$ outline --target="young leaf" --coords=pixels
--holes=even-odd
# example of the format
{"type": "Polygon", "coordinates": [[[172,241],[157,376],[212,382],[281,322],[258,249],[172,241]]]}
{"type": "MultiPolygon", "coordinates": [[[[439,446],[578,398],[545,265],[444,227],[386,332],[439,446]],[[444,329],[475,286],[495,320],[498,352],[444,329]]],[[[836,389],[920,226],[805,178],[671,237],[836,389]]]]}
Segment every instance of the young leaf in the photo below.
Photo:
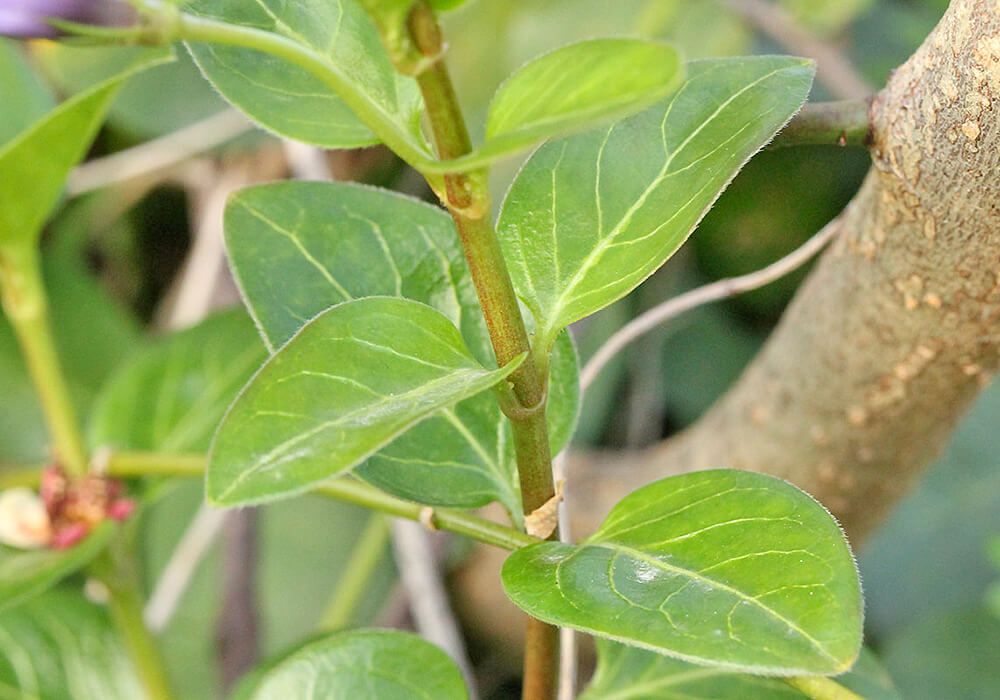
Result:
{"type": "Polygon", "coordinates": [[[240,389],[267,358],[267,351],[260,342],[250,319],[241,310],[214,315],[193,328],[168,336],[139,354],[111,379],[98,396],[89,425],[89,441],[92,446],[109,446],[120,449],[158,450],[170,452],[206,451],[226,409],[240,389]]]}
{"type": "Polygon", "coordinates": [[[133,700],[145,696],[130,660],[112,626],[105,609],[88,601],[81,595],[57,589],[13,609],[4,611],[0,618],[0,697],[38,700],[65,700],[69,698],[100,698],[104,700],[133,700]]]}
{"type": "MultiPolygon", "coordinates": [[[[601,639],[597,639],[598,665],[590,685],[580,696],[578,700],[676,700],[680,698],[702,698],[714,700],[804,700],[807,696],[779,679],[748,675],[717,668],[698,666],[650,651],[601,639]]],[[[890,678],[870,651],[863,649],[852,671],[836,679],[838,683],[858,693],[867,700],[902,700],[890,678]]]]}
{"type": "Polygon", "coordinates": [[[419,151],[425,150],[419,128],[422,100],[414,79],[396,73],[370,20],[355,0],[299,0],[291,3],[280,0],[189,0],[186,8],[200,15],[271,32],[305,49],[324,70],[335,77],[339,92],[315,75],[282,58],[244,48],[205,43],[189,43],[189,50],[204,74],[226,99],[262,126],[286,137],[327,148],[351,148],[375,143],[379,141],[354,113],[359,110],[376,113],[391,122],[396,135],[419,151]]]}
{"type": "Polygon", "coordinates": [[[689,661],[763,675],[826,675],[844,672],[854,663],[861,645],[862,602],[856,569],[845,539],[831,516],[807,494],[776,478],[744,471],[714,470],[663,479],[635,491],[615,506],[599,530],[579,545],[545,542],[515,551],[504,564],[502,575],[506,594],[521,608],[539,619],[689,661]]]}
{"type": "Polygon", "coordinates": [[[239,700],[285,700],[289,698],[377,698],[381,700],[466,700],[468,695],[459,669],[446,653],[434,645],[412,634],[389,630],[360,630],[338,634],[308,643],[271,666],[251,673],[239,687],[235,696],[239,700]]]}
{"type": "Polygon", "coordinates": [[[672,46],[640,39],[613,38],[583,41],[553,51],[537,58],[515,72],[500,86],[489,107],[484,145],[476,151],[477,157],[493,158],[510,154],[535,143],[638,112],[666,97],[680,85],[684,70],[678,53],[672,46]]]}
{"type": "Polygon", "coordinates": [[[753,57],[689,62],[687,82],[667,101],[610,127],[545,145],[530,158],[513,183],[503,205],[498,227],[518,293],[536,316],[541,341],[549,344],[559,330],[624,296],[664,263],[679,247],[739,169],[798,110],[808,94],[814,69],[810,60],[784,57],[753,57]]]}
{"type": "Polygon", "coordinates": [[[33,550],[18,550],[0,545],[0,610],[20,603],[47,590],[64,578],[87,565],[107,546],[115,527],[114,523],[106,522],[99,526],[83,540],[66,550],[43,549],[33,550]]]}
{"type": "Polygon", "coordinates": [[[270,359],[244,389],[227,414],[212,445],[207,476],[207,498],[222,506],[247,505],[301,492],[316,483],[356,465],[419,421],[472,395],[486,390],[518,367],[521,359],[495,371],[483,368],[470,353],[454,325],[440,313],[422,303],[391,297],[369,297],[336,305],[311,321],[270,359]]]}
{"type": "Polygon", "coordinates": [[[123,72],[67,100],[0,148],[0,246],[31,246],[35,244],[43,224],[58,200],[68,173],[86,153],[107,109],[124,80],[139,71],[172,59],[169,53],[144,54],[142,59],[123,72]]]}
{"type": "MultiPolygon", "coordinates": [[[[305,321],[332,305],[366,296],[395,295],[426,303],[445,315],[459,328],[468,347],[483,365],[493,358],[490,342],[452,220],[440,209],[385,190],[340,183],[285,182],[243,189],[232,197],[226,212],[226,239],[231,264],[247,305],[271,348],[284,344],[305,321]]],[[[521,509],[508,425],[491,393],[484,393],[467,399],[418,424],[356,469],[360,476],[397,496],[438,506],[477,507],[496,499],[514,513],[521,509]]],[[[568,442],[578,412],[577,361],[567,334],[558,339],[553,357],[548,416],[553,450],[558,451],[568,442]]]]}

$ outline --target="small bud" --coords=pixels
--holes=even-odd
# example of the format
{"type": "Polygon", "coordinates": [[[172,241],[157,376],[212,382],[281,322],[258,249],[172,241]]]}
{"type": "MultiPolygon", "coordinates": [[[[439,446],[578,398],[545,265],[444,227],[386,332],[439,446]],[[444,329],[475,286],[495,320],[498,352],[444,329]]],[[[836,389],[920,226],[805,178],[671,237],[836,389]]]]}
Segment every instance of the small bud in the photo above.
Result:
{"type": "Polygon", "coordinates": [[[0,493],[0,542],[9,546],[25,549],[36,549],[48,545],[52,536],[51,522],[44,503],[36,493],[26,488],[13,488],[0,493]]]}
{"type": "Polygon", "coordinates": [[[130,6],[120,0],[1,0],[0,5],[0,35],[22,38],[52,38],[63,34],[46,21],[52,19],[106,27],[126,25],[133,21],[135,14],[130,6]]]}

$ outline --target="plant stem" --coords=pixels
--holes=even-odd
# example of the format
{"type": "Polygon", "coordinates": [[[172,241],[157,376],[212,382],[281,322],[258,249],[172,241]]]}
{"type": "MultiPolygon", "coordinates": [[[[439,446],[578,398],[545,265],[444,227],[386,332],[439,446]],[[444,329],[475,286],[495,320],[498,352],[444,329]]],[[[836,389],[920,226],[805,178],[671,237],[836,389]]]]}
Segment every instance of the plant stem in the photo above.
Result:
{"type": "Polygon", "coordinates": [[[787,683],[814,700],[865,700],[863,697],[846,688],[830,678],[824,677],[794,677],[782,679],[787,683]]]}
{"type": "Polygon", "coordinates": [[[354,613],[366,591],[373,575],[386,552],[390,531],[388,519],[379,513],[372,513],[364,530],[355,544],[349,560],[344,566],[341,577],[319,624],[320,629],[327,631],[335,631],[346,627],[351,623],[354,613]]]}
{"type": "Polygon", "coordinates": [[[872,97],[864,99],[824,102],[806,104],[779,133],[769,147],[774,148],[803,145],[829,145],[867,147],[871,138],[871,109],[872,97]]]}
{"type": "Polygon", "coordinates": [[[86,472],[87,464],[86,451],[65,379],[60,366],[49,323],[47,298],[41,276],[40,257],[37,247],[32,244],[0,246],[0,298],[7,317],[16,332],[26,364],[48,425],[56,458],[71,476],[81,476],[86,472]]]}
{"type": "Polygon", "coordinates": [[[342,477],[328,482],[313,490],[317,493],[376,510],[387,514],[423,522],[435,528],[447,530],[503,549],[514,550],[539,542],[539,540],[519,530],[457,510],[432,508],[393,497],[368,484],[349,477],[342,477]]]}
{"type": "Polygon", "coordinates": [[[147,476],[182,476],[203,477],[207,461],[205,455],[196,453],[168,453],[123,451],[108,453],[103,466],[107,474],[120,478],[127,478],[147,476]]]}
{"type": "MultiPolygon", "coordinates": [[[[521,531],[459,510],[433,508],[397,498],[352,477],[340,477],[326,482],[313,490],[317,493],[384,513],[417,521],[423,521],[436,528],[453,532],[502,549],[513,550],[541,541],[521,531]]],[[[168,453],[122,452],[110,454],[106,459],[106,474],[112,477],[135,477],[147,475],[190,477],[198,478],[202,476],[207,465],[207,456],[194,453],[168,453]]]]}
{"type": "Polygon", "coordinates": [[[143,601],[139,589],[138,573],[135,569],[135,557],[128,540],[129,534],[124,532],[118,534],[107,551],[94,565],[95,574],[105,583],[109,592],[109,612],[116,631],[127,651],[149,700],[168,700],[172,697],[159,651],[153,638],[143,619],[143,601]]]}
{"type": "MultiPolygon", "coordinates": [[[[508,379],[521,410],[509,412],[517,460],[523,511],[528,515],[551,499],[555,494],[545,410],[547,379],[546,370],[536,363],[500,244],[489,215],[488,172],[483,169],[465,173],[445,174],[445,204],[454,219],[490,336],[498,364],[503,366],[525,352],[526,360],[508,379]]],[[[471,153],[471,142],[443,56],[444,46],[436,18],[425,0],[419,0],[413,5],[408,21],[412,43],[422,55],[432,60],[415,76],[422,93],[439,157],[445,162],[471,153]]],[[[559,629],[530,618],[526,627],[523,699],[528,700],[548,700],[556,695],[559,653],[559,629]]]]}

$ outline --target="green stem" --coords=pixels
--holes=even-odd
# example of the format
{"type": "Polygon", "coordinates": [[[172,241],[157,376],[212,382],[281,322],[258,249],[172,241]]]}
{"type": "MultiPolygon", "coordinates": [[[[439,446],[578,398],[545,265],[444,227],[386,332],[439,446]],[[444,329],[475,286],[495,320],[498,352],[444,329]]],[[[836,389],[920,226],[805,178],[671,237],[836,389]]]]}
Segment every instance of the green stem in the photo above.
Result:
{"type": "Polygon", "coordinates": [[[335,631],[349,626],[359,603],[368,589],[369,583],[384,555],[390,536],[389,519],[378,513],[372,513],[364,530],[355,544],[349,560],[344,567],[340,579],[319,625],[322,630],[335,631]]]}
{"type": "Polygon", "coordinates": [[[40,257],[37,248],[32,244],[0,247],[0,299],[7,317],[15,331],[52,438],[55,456],[70,475],[81,476],[86,473],[87,465],[86,451],[70,396],[55,347],[48,317],[48,302],[41,276],[40,257]]]}
{"type": "Polygon", "coordinates": [[[871,98],[806,104],[803,109],[781,130],[769,147],[774,148],[803,145],[830,145],[868,147],[871,136],[871,98]]]}
{"type": "Polygon", "coordinates": [[[27,466],[22,466],[0,466],[0,491],[7,489],[16,487],[37,488],[40,482],[41,472],[45,465],[27,466]]]}
{"type": "Polygon", "coordinates": [[[432,508],[393,497],[365,483],[349,477],[341,477],[314,489],[316,493],[359,505],[391,515],[424,522],[435,528],[450,531],[503,549],[515,550],[541,541],[516,529],[457,510],[432,508]]]}
{"type": "Polygon", "coordinates": [[[114,540],[107,551],[93,566],[94,573],[105,583],[109,592],[109,610],[112,621],[119,638],[123,643],[149,700],[170,700],[172,697],[160,653],[152,636],[143,619],[143,600],[139,590],[139,582],[134,553],[131,549],[129,532],[122,532],[114,540]]]}
{"type": "MultiPolygon", "coordinates": [[[[466,173],[446,173],[444,201],[455,222],[498,363],[501,367],[526,352],[526,361],[507,379],[520,406],[507,413],[512,428],[524,514],[529,514],[547,502],[555,493],[545,407],[547,380],[546,370],[538,364],[534,355],[499,241],[489,215],[488,171],[484,169],[466,173]]],[[[439,156],[444,162],[470,154],[472,149],[464,119],[443,57],[444,46],[437,22],[426,0],[419,0],[413,5],[408,21],[413,46],[431,61],[415,76],[421,90],[439,156]]],[[[559,654],[559,629],[530,618],[526,626],[523,699],[528,700],[547,700],[555,696],[559,654]]]]}
{"type": "Polygon", "coordinates": [[[855,693],[831,679],[826,677],[794,677],[782,679],[787,683],[813,700],[866,700],[861,696],[855,693]]]}
{"type": "MultiPolygon", "coordinates": [[[[329,481],[314,489],[316,493],[392,515],[417,521],[426,520],[434,527],[456,533],[503,549],[514,550],[541,541],[519,530],[458,510],[433,508],[394,497],[352,477],[340,477],[329,481]]],[[[192,453],[162,453],[122,452],[109,455],[106,462],[106,474],[112,477],[135,477],[150,474],[202,478],[208,460],[204,455],[192,453]],[[146,466],[153,467],[149,472],[142,471],[146,466]]]]}
{"type": "Polygon", "coordinates": [[[207,461],[205,455],[196,453],[162,453],[152,452],[122,451],[108,453],[105,464],[105,470],[109,475],[119,478],[128,478],[148,476],[190,476],[199,478],[203,476],[207,461]]]}

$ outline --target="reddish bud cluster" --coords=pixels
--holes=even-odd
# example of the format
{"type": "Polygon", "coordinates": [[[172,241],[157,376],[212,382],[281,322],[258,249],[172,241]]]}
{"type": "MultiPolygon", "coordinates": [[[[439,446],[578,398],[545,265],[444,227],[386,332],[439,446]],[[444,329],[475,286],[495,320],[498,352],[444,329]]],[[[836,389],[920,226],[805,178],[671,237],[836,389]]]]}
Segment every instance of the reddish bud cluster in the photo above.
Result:
{"type": "Polygon", "coordinates": [[[83,539],[96,525],[109,518],[120,521],[126,519],[135,509],[135,501],[122,497],[122,486],[120,482],[104,477],[92,474],[71,481],[60,466],[50,466],[42,472],[40,494],[52,524],[52,537],[49,544],[54,549],[66,549],[83,539]]]}

